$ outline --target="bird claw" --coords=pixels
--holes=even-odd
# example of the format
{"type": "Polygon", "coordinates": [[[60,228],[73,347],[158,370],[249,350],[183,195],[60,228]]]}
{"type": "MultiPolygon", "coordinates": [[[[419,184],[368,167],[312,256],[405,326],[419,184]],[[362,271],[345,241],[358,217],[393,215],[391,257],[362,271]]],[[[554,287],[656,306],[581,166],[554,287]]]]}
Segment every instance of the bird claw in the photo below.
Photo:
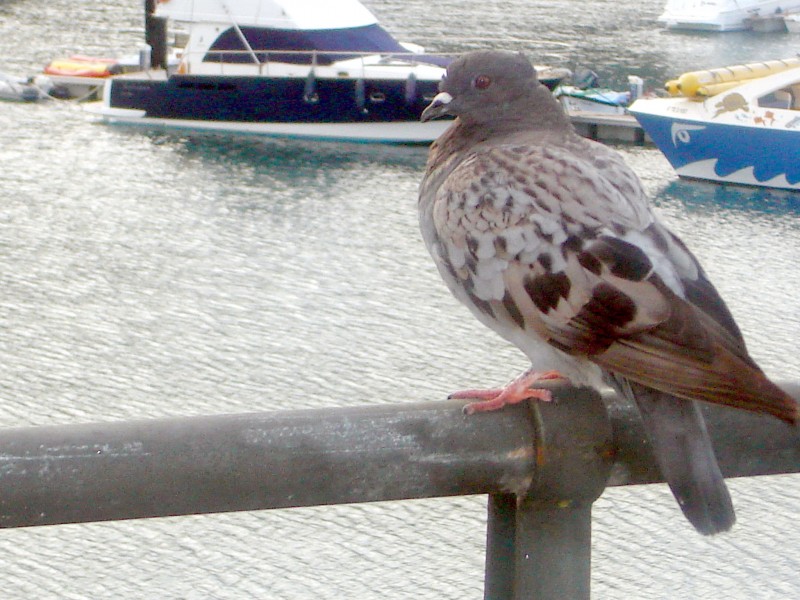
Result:
{"type": "Polygon", "coordinates": [[[556,371],[537,372],[529,369],[501,389],[474,389],[458,391],[447,397],[451,399],[471,399],[476,401],[465,405],[463,409],[465,414],[469,415],[479,412],[487,412],[497,410],[508,404],[515,404],[525,400],[534,399],[542,401],[552,401],[552,395],[549,390],[532,387],[535,383],[546,380],[565,379],[563,375],[556,371]]]}

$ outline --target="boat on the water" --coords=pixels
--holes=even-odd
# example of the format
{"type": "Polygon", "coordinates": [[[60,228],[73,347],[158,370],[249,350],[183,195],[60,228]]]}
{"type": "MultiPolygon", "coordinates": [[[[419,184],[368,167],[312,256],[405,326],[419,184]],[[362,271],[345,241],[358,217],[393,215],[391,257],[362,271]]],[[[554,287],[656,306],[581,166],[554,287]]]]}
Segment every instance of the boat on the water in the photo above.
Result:
{"type": "MultiPolygon", "coordinates": [[[[105,84],[102,103],[90,109],[106,122],[321,139],[407,143],[428,143],[440,135],[449,124],[445,121],[419,122],[420,114],[438,91],[438,85],[451,58],[425,53],[421,47],[398,42],[359,1],[351,0],[172,0],[158,4],[154,17],[179,23],[189,35],[176,69],[155,68],[144,72],[112,76],[105,84]]],[[[552,87],[565,73],[561,72],[551,80],[543,69],[540,77],[552,87]]]]}
{"type": "MultiPolygon", "coordinates": [[[[149,47],[143,47],[139,54],[133,54],[118,58],[95,57],[80,55],[74,55],[67,57],[54,59],[44,67],[43,73],[53,84],[51,95],[60,99],[65,99],[81,101],[99,100],[102,96],[102,91],[106,81],[114,75],[139,72],[150,68],[151,51],[149,47]]],[[[168,64],[174,66],[178,64],[173,55],[168,58],[168,64]]]]}
{"type": "Polygon", "coordinates": [[[34,102],[50,98],[49,91],[53,88],[52,84],[48,79],[43,77],[33,78],[26,78],[0,73],[0,101],[25,102],[34,102]]]}
{"type": "Polygon", "coordinates": [[[584,88],[568,85],[559,85],[553,92],[568,114],[576,112],[590,112],[604,114],[612,114],[621,115],[626,114],[626,108],[631,98],[629,91],[619,91],[607,88],[584,88]]]}
{"type": "Polygon", "coordinates": [[[663,13],[656,19],[670,29],[683,30],[716,31],[720,32],[752,29],[754,23],[763,23],[773,15],[779,15],[794,11],[800,11],[800,0],[667,0],[663,13]]]}
{"type": "Polygon", "coordinates": [[[790,33],[800,33],[800,12],[794,12],[784,16],[784,23],[786,30],[790,33]]]}
{"type": "Polygon", "coordinates": [[[573,74],[569,84],[562,82],[553,91],[554,95],[559,101],[568,114],[587,113],[610,115],[627,115],[627,106],[644,94],[644,82],[639,76],[628,76],[628,89],[621,91],[607,88],[600,86],[598,76],[594,71],[584,68],[578,68],[573,74]]]}
{"type": "Polygon", "coordinates": [[[638,99],[629,109],[681,177],[800,191],[800,60],[784,60],[687,73],[666,85],[668,89],[680,95],[673,98],[638,99]]]}

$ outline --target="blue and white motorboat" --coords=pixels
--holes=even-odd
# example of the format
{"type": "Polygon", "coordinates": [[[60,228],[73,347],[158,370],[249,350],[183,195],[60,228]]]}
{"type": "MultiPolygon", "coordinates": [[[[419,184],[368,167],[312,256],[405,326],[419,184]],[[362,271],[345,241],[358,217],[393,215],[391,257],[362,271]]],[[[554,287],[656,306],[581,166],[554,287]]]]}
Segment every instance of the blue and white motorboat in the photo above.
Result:
{"type": "MultiPolygon", "coordinates": [[[[157,4],[154,18],[174,21],[187,31],[189,37],[176,69],[155,68],[144,72],[112,76],[105,85],[102,103],[90,110],[108,122],[317,139],[411,143],[427,143],[437,138],[449,125],[446,121],[419,122],[420,114],[436,93],[449,57],[426,54],[419,46],[400,43],[379,25],[374,15],[356,0],[171,0],[157,4]]],[[[542,75],[543,80],[553,86],[559,80],[542,75]]]]}
{"type": "Polygon", "coordinates": [[[750,65],[700,72],[724,78],[724,73],[739,73],[738,78],[704,84],[696,73],[684,74],[687,96],[637,100],[629,109],[681,177],[800,191],[800,70],[795,59],[790,59],[783,70],[776,67],[764,76],[742,79],[741,75],[750,65]]]}

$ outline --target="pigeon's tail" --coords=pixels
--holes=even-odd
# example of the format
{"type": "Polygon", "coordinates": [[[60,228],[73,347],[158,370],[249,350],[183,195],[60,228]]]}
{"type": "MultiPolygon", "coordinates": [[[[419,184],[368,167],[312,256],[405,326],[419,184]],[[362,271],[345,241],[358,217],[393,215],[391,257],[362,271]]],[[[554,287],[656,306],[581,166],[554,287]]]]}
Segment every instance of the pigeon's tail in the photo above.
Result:
{"type": "Polygon", "coordinates": [[[717,463],[705,423],[697,402],[678,398],[630,382],[629,390],[639,409],[661,471],[687,519],[702,535],[710,535],[730,530],[736,519],[730,495],[717,463]]]}

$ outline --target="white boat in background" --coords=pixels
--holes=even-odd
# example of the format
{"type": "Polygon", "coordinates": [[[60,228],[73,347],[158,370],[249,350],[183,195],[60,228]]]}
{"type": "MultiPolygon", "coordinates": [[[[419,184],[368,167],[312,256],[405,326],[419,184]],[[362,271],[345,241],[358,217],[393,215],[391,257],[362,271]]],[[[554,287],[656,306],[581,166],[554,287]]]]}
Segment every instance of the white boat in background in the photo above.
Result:
{"type": "Polygon", "coordinates": [[[745,20],[746,29],[758,33],[781,33],[787,31],[784,13],[774,13],[766,15],[757,14],[746,19],[745,20]]]}
{"type": "Polygon", "coordinates": [[[788,32],[793,33],[800,33],[800,12],[796,13],[791,13],[784,16],[784,23],[786,28],[788,32]]]}
{"type": "MultiPolygon", "coordinates": [[[[156,4],[154,18],[179,23],[189,34],[178,68],[154,68],[144,72],[112,76],[106,81],[102,102],[90,110],[110,123],[319,139],[400,143],[431,143],[449,126],[448,121],[419,122],[420,114],[435,95],[451,57],[428,54],[418,46],[398,42],[358,0],[170,0],[156,4]]],[[[568,73],[563,70],[553,79],[541,68],[540,79],[552,87],[568,73]]]]}
{"type": "Polygon", "coordinates": [[[34,102],[50,98],[49,93],[54,86],[46,77],[37,77],[28,79],[11,75],[0,73],[0,101],[23,102],[34,102]]]}
{"type": "Polygon", "coordinates": [[[569,115],[578,112],[584,112],[606,114],[625,114],[631,97],[628,91],[618,91],[606,88],[584,88],[568,85],[560,85],[554,89],[554,95],[569,115]]]}
{"type": "Polygon", "coordinates": [[[745,65],[684,74],[677,80],[668,83],[668,88],[683,91],[683,95],[671,98],[641,99],[628,108],[681,177],[800,191],[800,69],[797,58],[755,65],[745,65]]]}
{"type": "Polygon", "coordinates": [[[644,82],[639,76],[628,76],[628,90],[620,91],[602,87],[598,83],[598,77],[595,72],[584,68],[578,68],[571,78],[571,84],[561,83],[553,91],[554,95],[559,101],[568,114],[573,115],[584,113],[589,113],[607,115],[625,115],[627,111],[627,106],[644,94],[644,82]]]}
{"type": "Polygon", "coordinates": [[[667,0],[663,14],[656,19],[670,29],[687,30],[716,31],[720,32],[751,29],[752,24],[747,22],[747,19],[757,17],[768,17],[772,15],[800,11],[800,0],[667,0]]]}

